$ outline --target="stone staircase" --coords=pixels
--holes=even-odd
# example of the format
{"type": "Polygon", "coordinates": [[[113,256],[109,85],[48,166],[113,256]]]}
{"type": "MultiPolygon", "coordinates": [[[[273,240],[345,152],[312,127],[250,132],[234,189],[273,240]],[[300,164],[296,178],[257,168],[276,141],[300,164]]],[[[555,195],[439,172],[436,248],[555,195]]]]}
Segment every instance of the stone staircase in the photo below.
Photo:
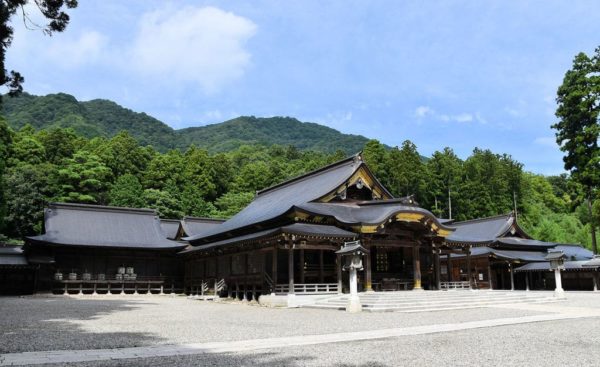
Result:
{"type": "MultiPolygon", "coordinates": [[[[496,305],[519,303],[539,303],[554,302],[558,300],[551,292],[499,291],[493,291],[479,290],[475,291],[465,290],[455,290],[453,291],[412,291],[360,293],[359,297],[364,311],[371,312],[421,312],[492,307],[496,305]]],[[[348,302],[349,295],[344,294],[321,299],[312,304],[300,306],[307,308],[312,308],[344,310],[348,302]]]]}

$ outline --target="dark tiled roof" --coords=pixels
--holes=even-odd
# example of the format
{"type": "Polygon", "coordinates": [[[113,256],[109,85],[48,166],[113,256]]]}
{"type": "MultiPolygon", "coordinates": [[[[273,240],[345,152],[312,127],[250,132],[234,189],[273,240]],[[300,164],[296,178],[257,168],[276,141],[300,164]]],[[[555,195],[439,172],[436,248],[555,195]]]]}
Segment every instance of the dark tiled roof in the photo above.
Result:
{"type": "Polygon", "coordinates": [[[506,214],[492,217],[453,223],[447,226],[457,229],[446,238],[446,242],[470,243],[468,242],[481,243],[492,242],[497,238],[506,234],[514,222],[514,217],[510,214],[506,214]]]}
{"type": "MultiPolygon", "coordinates": [[[[485,247],[476,247],[471,250],[471,257],[489,256],[493,256],[500,259],[518,261],[545,261],[546,251],[528,251],[506,250],[497,249],[483,246],[485,247]]],[[[451,257],[454,258],[462,258],[466,257],[466,254],[452,254],[451,257]]]]}
{"type": "Polygon", "coordinates": [[[253,201],[240,212],[222,224],[199,235],[191,236],[183,239],[190,241],[212,237],[234,230],[271,220],[286,213],[294,206],[316,200],[328,194],[346,182],[364,163],[356,155],[333,164],[274,186],[258,192],[253,201]]]}
{"type": "Polygon", "coordinates": [[[342,229],[334,226],[303,223],[293,223],[293,224],[243,235],[219,241],[204,245],[193,247],[180,252],[181,253],[188,253],[197,251],[210,249],[227,245],[237,244],[257,241],[263,239],[277,236],[283,234],[290,234],[302,236],[347,239],[356,238],[357,234],[342,229]]]}
{"type": "Polygon", "coordinates": [[[584,260],[588,260],[593,258],[593,252],[587,249],[586,249],[579,245],[571,244],[559,244],[554,247],[554,249],[561,251],[565,254],[567,260],[575,261],[584,260]]]}
{"type": "Polygon", "coordinates": [[[194,236],[203,234],[210,230],[215,228],[226,221],[223,219],[207,218],[199,217],[195,217],[185,216],[181,222],[184,232],[186,236],[194,236]]]}
{"type": "Polygon", "coordinates": [[[29,242],[41,242],[51,244],[100,247],[155,249],[182,248],[184,244],[168,240],[161,227],[160,221],[155,211],[147,209],[122,208],[80,204],[52,203],[45,211],[45,225],[46,233],[40,236],[26,237],[29,242]]]}
{"type": "Polygon", "coordinates": [[[2,246],[0,249],[0,266],[27,266],[28,264],[27,260],[25,256],[21,247],[13,246],[5,246],[7,247],[2,246]]]}
{"type": "MultiPolygon", "coordinates": [[[[314,202],[297,205],[296,208],[302,211],[316,215],[334,217],[338,222],[349,225],[356,224],[379,224],[385,221],[392,216],[401,213],[415,213],[422,214],[436,221],[438,220],[431,212],[417,206],[401,204],[393,200],[379,200],[376,205],[360,203],[353,204],[335,203],[314,203],[314,202]]],[[[438,226],[446,228],[441,223],[437,222],[438,226]]]]}
{"type": "Polygon", "coordinates": [[[175,240],[176,239],[181,225],[181,221],[173,219],[160,219],[160,223],[162,231],[165,233],[167,239],[175,240]]]}
{"type": "MultiPolygon", "coordinates": [[[[522,266],[515,269],[515,272],[534,271],[552,271],[549,261],[545,261],[541,262],[533,262],[522,266]]],[[[584,265],[588,261],[564,261],[564,270],[568,271],[587,270],[592,270],[588,268],[586,269],[584,265]]]]}

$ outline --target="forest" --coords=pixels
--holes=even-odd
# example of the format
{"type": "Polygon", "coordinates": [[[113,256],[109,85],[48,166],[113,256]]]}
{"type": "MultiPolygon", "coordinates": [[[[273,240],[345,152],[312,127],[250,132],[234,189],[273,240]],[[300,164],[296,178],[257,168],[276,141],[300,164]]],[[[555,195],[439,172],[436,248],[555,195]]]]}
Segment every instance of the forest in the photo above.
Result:
{"type": "Polygon", "coordinates": [[[97,99],[86,101],[79,101],[70,94],[60,93],[37,96],[24,92],[18,96],[2,99],[2,112],[10,127],[17,130],[28,124],[37,129],[72,128],[76,134],[89,138],[100,136],[110,138],[122,131],[128,131],[142,146],[151,145],[160,152],[176,149],[184,150],[192,144],[213,153],[229,151],[248,144],[295,146],[301,149],[322,151],[332,153],[339,147],[347,154],[352,154],[360,150],[368,140],[365,136],[344,134],[334,129],[314,123],[302,122],[292,117],[277,117],[263,118],[251,116],[241,116],[224,122],[207,125],[198,121],[199,126],[176,130],[161,121],[146,114],[135,112],[109,100],[97,99]]]}
{"type": "MultiPolygon", "coordinates": [[[[43,229],[43,209],[48,202],[56,201],[153,208],[164,218],[180,218],[185,215],[229,218],[252,200],[256,191],[349,156],[345,151],[327,152],[303,149],[289,145],[243,144],[224,152],[212,152],[192,144],[187,149],[173,149],[162,152],[149,145],[143,145],[127,131],[122,131],[111,137],[99,136],[90,138],[77,133],[73,128],[53,127],[37,129],[28,123],[17,129],[10,128],[5,119],[0,119],[0,158],[2,174],[2,242],[19,242],[24,236],[40,233],[43,229]]],[[[455,155],[451,148],[443,148],[424,160],[413,142],[406,141],[399,147],[390,148],[373,139],[363,145],[363,156],[381,182],[396,196],[413,195],[420,205],[441,217],[465,220],[501,214],[516,210],[520,222],[527,232],[537,239],[565,243],[580,243],[590,248],[589,222],[581,187],[566,175],[548,177],[524,171],[521,164],[508,155],[476,148],[464,161],[455,155]]],[[[595,219],[600,216],[600,201],[594,203],[595,219]]]]}

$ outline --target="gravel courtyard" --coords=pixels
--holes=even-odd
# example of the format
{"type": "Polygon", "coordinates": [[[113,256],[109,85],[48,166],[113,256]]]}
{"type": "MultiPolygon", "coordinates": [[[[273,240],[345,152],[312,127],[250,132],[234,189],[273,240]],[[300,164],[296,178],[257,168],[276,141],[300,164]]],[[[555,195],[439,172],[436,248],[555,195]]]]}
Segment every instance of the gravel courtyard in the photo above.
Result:
{"type": "Polygon", "coordinates": [[[70,364],[92,366],[171,365],[250,366],[254,365],[277,366],[394,366],[407,364],[418,365],[539,365],[543,364],[596,365],[600,364],[600,293],[573,293],[564,301],[545,304],[517,304],[486,308],[418,313],[372,313],[350,314],[340,311],[309,309],[275,309],[243,304],[218,303],[190,300],[184,297],[170,296],[96,296],[72,297],[52,296],[8,297],[0,298],[0,353],[5,355],[22,352],[127,348],[178,345],[194,343],[231,342],[259,339],[374,331],[478,322],[540,316],[569,315],[572,319],[517,323],[513,325],[486,327],[363,340],[238,351],[130,359],[103,360],[70,364]]]}

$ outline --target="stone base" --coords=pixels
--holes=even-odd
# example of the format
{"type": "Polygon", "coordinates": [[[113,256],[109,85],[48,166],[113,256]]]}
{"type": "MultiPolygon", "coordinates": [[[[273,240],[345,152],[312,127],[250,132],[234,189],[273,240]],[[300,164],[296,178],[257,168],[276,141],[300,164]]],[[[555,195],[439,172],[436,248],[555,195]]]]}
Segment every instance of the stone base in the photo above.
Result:
{"type": "Polygon", "coordinates": [[[362,306],[360,302],[360,300],[357,295],[356,297],[350,297],[348,305],[346,307],[346,311],[350,313],[357,313],[362,311],[362,306]]]}
{"type": "Polygon", "coordinates": [[[555,297],[561,299],[565,299],[566,297],[564,290],[564,289],[560,288],[562,289],[555,289],[554,294],[555,297]]]}

